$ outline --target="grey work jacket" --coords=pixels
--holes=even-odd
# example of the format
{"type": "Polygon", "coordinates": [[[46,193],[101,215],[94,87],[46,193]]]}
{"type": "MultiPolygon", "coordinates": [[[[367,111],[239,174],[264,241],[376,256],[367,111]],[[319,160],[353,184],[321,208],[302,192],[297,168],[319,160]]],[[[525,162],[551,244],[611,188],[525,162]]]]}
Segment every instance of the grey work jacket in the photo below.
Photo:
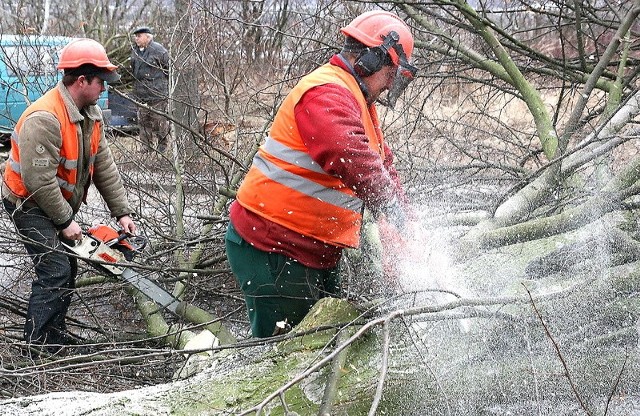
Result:
{"type": "Polygon", "coordinates": [[[131,68],[134,79],[133,93],[136,98],[145,103],[155,103],[159,101],[167,99],[168,93],[169,58],[167,50],[162,45],[152,40],[144,49],[133,47],[131,55],[131,68]]]}

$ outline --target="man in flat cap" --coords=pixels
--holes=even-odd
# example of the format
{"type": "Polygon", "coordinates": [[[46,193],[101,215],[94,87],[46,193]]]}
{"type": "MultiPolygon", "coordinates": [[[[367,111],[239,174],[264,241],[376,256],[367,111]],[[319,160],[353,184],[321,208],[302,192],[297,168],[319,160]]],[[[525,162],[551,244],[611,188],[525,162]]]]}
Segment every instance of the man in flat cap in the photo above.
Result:
{"type": "Polygon", "coordinates": [[[153,40],[153,30],[146,26],[138,27],[133,33],[135,45],[132,49],[131,58],[131,68],[134,80],[133,94],[137,100],[147,105],[138,107],[138,121],[140,129],[140,137],[143,152],[149,152],[155,149],[161,153],[166,150],[169,134],[169,124],[167,118],[158,113],[166,113],[168,100],[169,55],[166,49],[159,43],[153,40]]]}

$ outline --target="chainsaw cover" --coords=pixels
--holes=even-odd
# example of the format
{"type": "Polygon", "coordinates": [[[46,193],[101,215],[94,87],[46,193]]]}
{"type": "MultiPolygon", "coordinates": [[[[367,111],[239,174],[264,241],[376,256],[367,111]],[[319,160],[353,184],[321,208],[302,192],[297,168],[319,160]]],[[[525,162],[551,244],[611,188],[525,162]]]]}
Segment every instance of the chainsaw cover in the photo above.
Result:
{"type": "Polygon", "coordinates": [[[142,250],[146,245],[146,240],[142,237],[130,235],[122,231],[119,232],[109,226],[102,224],[98,224],[88,229],[88,234],[98,240],[104,242],[107,246],[112,247],[123,253],[127,261],[132,261],[138,251],[142,250]]]}
{"type": "Polygon", "coordinates": [[[82,258],[93,262],[96,266],[104,269],[110,273],[116,275],[122,274],[123,269],[116,264],[127,261],[124,253],[109,246],[102,241],[88,233],[78,242],[74,245],[64,244],[68,249],[82,258]]]}

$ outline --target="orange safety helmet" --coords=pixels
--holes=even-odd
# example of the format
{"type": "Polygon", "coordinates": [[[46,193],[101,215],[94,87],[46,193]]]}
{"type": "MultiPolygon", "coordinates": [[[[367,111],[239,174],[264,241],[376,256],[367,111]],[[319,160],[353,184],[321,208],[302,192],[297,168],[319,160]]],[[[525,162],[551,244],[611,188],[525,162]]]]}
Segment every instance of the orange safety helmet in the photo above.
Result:
{"type": "MultiPolygon", "coordinates": [[[[407,24],[394,14],[386,11],[377,10],[363,13],[357,17],[350,23],[340,30],[344,35],[352,37],[368,47],[373,47],[380,46],[391,31],[395,31],[400,37],[398,42],[402,47],[407,61],[410,60],[414,44],[414,39],[407,24]]],[[[399,65],[401,60],[395,49],[390,49],[389,54],[394,64],[399,65]]]]}
{"type": "Polygon", "coordinates": [[[72,41],[63,48],[60,54],[60,60],[57,66],[58,69],[70,69],[77,68],[84,64],[91,64],[99,68],[103,68],[113,72],[118,67],[110,62],[105,49],[102,45],[93,39],[83,38],[72,40],[72,41]]]}

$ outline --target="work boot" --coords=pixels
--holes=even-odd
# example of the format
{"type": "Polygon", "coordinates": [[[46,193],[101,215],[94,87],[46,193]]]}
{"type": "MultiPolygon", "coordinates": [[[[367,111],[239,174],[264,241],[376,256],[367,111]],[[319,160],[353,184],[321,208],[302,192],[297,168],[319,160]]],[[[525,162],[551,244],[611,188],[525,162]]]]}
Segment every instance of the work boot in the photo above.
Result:
{"type": "Polygon", "coordinates": [[[26,350],[31,357],[43,357],[63,356],[69,353],[73,355],[82,354],[81,350],[82,340],[66,331],[66,327],[63,322],[56,327],[48,327],[42,336],[37,337],[31,337],[25,336],[26,346],[26,350]]]}
{"type": "Polygon", "coordinates": [[[34,360],[37,359],[45,359],[59,357],[66,355],[66,349],[64,345],[54,344],[47,344],[33,343],[34,342],[21,346],[21,355],[26,358],[34,360]]]}
{"type": "Polygon", "coordinates": [[[21,349],[21,355],[26,358],[35,359],[54,359],[69,356],[87,355],[95,352],[90,346],[82,344],[72,338],[68,338],[69,343],[64,344],[54,343],[41,344],[39,343],[32,343],[23,345],[21,349]]]}

